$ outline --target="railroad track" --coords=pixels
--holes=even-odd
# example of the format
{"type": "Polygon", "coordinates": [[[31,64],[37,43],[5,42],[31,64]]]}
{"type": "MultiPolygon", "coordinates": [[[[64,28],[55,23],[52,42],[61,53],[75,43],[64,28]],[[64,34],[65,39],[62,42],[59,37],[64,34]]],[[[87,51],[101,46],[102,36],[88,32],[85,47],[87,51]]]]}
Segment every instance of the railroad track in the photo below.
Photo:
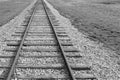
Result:
{"type": "Polygon", "coordinates": [[[1,60],[0,69],[1,74],[0,76],[0,80],[97,80],[95,76],[93,74],[90,67],[87,64],[83,59],[82,61],[82,56],[80,55],[78,50],[73,46],[71,41],[69,37],[66,33],[64,27],[65,26],[57,26],[59,25],[57,21],[54,16],[46,5],[43,0],[38,0],[33,7],[30,12],[26,17],[26,19],[22,25],[23,26],[17,27],[16,26],[16,31],[14,35],[12,35],[12,38],[8,40],[6,40],[7,46],[7,48],[3,50],[5,51],[4,52],[9,54],[0,56],[0,62],[1,60]]]}

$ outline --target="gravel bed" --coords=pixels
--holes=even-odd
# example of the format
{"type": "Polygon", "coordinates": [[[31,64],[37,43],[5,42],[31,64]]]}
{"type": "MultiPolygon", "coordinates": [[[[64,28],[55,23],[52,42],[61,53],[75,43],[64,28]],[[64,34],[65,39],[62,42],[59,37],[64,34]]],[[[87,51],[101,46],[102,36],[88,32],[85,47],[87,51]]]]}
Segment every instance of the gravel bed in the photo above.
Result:
{"type": "Polygon", "coordinates": [[[56,29],[56,33],[59,34],[64,34],[62,33],[66,34],[66,31],[57,31],[56,29]]]}
{"type": "Polygon", "coordinates": [[[62,67],[64,65],[63,62],[62,58],[54,57],[53,58],[51,57],[37,58],[21,58],[23,57],[19,58],[18,63],[17,65],[20,66],[30,66],[43,67],[62,67]]]}
{"type": "Polygon", "coordinates": [[[56,32],[65,32],[65,30],[59,30],[55,29],[56,32]]]}
{"type": "MultiPolygon", "coordinates": [[[[47,35],[43,34],[30,34],[32,35],[27,35],[29,38],[30,36],[41,37],[42,38],[43,37],[47,37],[54,38],[54,35],[45,34],[47,35]]],[[[15,37],[22,37],[24,35],[22,34],[15,34],[11,36],[15,37]]],[[[65,37],[67,36],[62,36],[65,37]]]]}
{"type": "Polygon", "coordinates": [[[20,41],[6,41],[7,44],[16,44],[20,43],[20,41]]]}
{"type": "MultiPolygon", "coordinates": [[[[47,78],[45,77],[50,78],[68,78],[67,71],[66,71],[63,69],[59,70],[55,69],[22,69],[18,68],[17,70],[16,68],[16,75],[19,77],[24,78],[22,77],[36,78],[47,78]]],[[[89,71],[73,71],[75,77],[78,78],[83,77],[81,78],[89,77],[93,77],[95,76],[91,74],[93,73],[89,71]]]]}
{"type": "Polygon", "coordinates": [[[46,23],[47,22],[48,23],[47,17],[43,16],[38,16],[40,17],[37,16],[33,16],[37,18],[33,18],[33,19],[32,23],[45,22],[46,23]]]}
{"type": "MultiPolygon", "coordinates": [[[[45,32],[41,31],[28,31],[28,33],[35,34],[53,34],[53,32],[51,31],[43,31],[45,32]]],[[[19,31],[18,31],[19,33],[21,32],[19,31]]]]}
{"type": "MultiPolygon", "coordinates": [[[[56,37],[52,36],[28,36],[26,37],[27,39],[31,38],[38,39],[36,38],[46,39],[46,38],[50,39],[54,39],[56,37]]],[[[18,37],[19,37],[19,36],[18,35],[18,37]]]]}
{"type": "MultiPolygon", "coordinates": [[[[53,40],[54,41],[56,39],[52,38],[38,38],[40,37],[36,38],[30,37],[25,39],[26,40],[37,40],[42,41],[40,40],[44,41],[48,41],[51,40],[49,41],[53,40]]],[[[14,39],[10,39],[13,40],[22,40],[20,38],[16,38],[14,39]]]]}
{"type": "Polygon", "coordinates": [[[77,78],[90,78],[88,77],[94,78],[95,77],[93,73],[94,72],[89,71],[85,70],[87,71],[81,71],[83,70],[78,71],[74,71],[73,69],[73,75],[77,78]]]}
{"type": "MultiPolygon", "coordinates": [[[[25,66],[40,66],[43,67],[41,66],[47,67],[51,67],[49,66],[56,67],[61,67],[65,64],[63,64],[63,60],[64,59],[60,58],[61,54],[59,57],[51,57],[37,58],[21,58],[17,61],[19,62],[18,65],[25,66]]],[[[67,57],[67,59],[69,63],[72,67],[89,67],[89,63],[86,61],[84,60],[86,59],[73,57],[71,58],[67,57]]]]}
{"type": "Polygon", "coordinates": [[[60,42],[63,43],[71,43],[71,41],[69,40],[60,39],[60,42]]]}
{"type": "Polygon", "coordinates": [[[41,32],[46,32],[44,31],[48,32],[52,32],[52,30],[50,29],[43,29],[38,28],[34,29],[30,29],[30,31],[34,31],[41,32]]]}
{"type": "Polygon", "coordinates": [[[47,17],[41,16],[43,17],[36,17],[38,16],[34,17],[33,19],[38,20],[44,20],[42,21],[47,20],[47,17]]]}
{"type": "MultiPolygon", "coordinates": [[[[44,36],[27,36],[27,39],[31,39],[31,38],[37,39],[38,38],[38,39],[41,38],[40,41],[41,39],[45,39],[46,37],[47,39],[51,39],[54,38],[54,36],[46,36],[44,35],[44,36]]],[[[22,36],[12,36],[11,38],[8,39],[13,40],[14,38],[15,40],[19,40],[22,39],[22,36]]],[[[68,37],[59,37],[59,38],[62,38],[62,39],[65,38],[65,39],[70,39],[68,37]]],[[[46,32],[46,31],[40,31],[43,32],[43,34],[44,34],[44,32],[46,32]]],[[[32,30],[30,31],[31,32],[32,30]]],[[[19,31],[21,31],[19,30],[19,31]]],[[[39,30],[38,31],[39,31],[39,30]]],[[[23,31],[24,32],[24,31],[23,31]]],[[[48,31],[47,32],[48,32],[48,31]]],[[[47,33],[46,33],[47,34],[47,33]]],[[[21,34],[22,35],[22,34],[21,34]]],[[[49,35],[49,34],[48,34],[49,35]]]]}
{"type": "MultiPolygon", "coordinates": [[[[41,9],[37,8],[35,12],[36,13],[44,13],[45,12],[44,9],[41,9]],[[38,11],[38,9],[39,9],[39,10],[38,11]]],[[[46,14],[45,13],[45,15],[46,15],[46,14]]]]}
{"type": "Polygon", "coordinates": [[[32,28],[32,27],[28,30],[32,31],[31,30],[35,31],[33,30],[37,30],[38,32],[38,30],[45,31],[51,31],[51,29],[49,28],[44,28],[38,27],[32,28]]]}
{"type": "Polygon", "coordinates": [[[58,36],[63,37],[70,37],[66,34],[57,34],[58,36]]]}
{"type": "Polygon", "coordinates": [[[70,65],[74,67],[89,67],[89,63],[82,57],[82,58],[77,57],[79,58],[73,57],[69,57],[71,58],[67,57],[67,59],[70,65]]]}
{"type": "MultiPolygon", "coordinates": [[[[26,52],[22,51],[21,54],[21,56],[27,56],[25,57],[32,56],[60,56],[62,54],[59,52],[26,52]]],[[[71,57],[76,56],[74,57],[78,56],[76,57],[81,57],[81,55],[79,53],[75,52],[69,52],[65,53],[65,55],[70,57],[73,56],[71,57]]]]}
{"type": "Polygon", "coordinates": [[[65,78],[66,76],[67,75],[65,70],[63,69],[59,70],[55,69],[18,69],[20,68],[16,69],[16,74],[17,76],[22,78],[23,77],[36,78],[65,78]]]}
{"type": "Polygon", "coordinates": [[[10,60],[13,60],[9,58],[0,58],[0,64],[1,68],[3,66],[10,66],[10,60]]]}
{"type": "Polygon", "coordinates": [[[14,41],[21,40],[22,40],[22,37],[15,37],[13,36],[5,40],[11,41],[9,40],[16,40],[14,41]]]}
{"type": "Polygon", "coordinates": [[[46,12],[42,13],[36,12],[34,16],[35,17],[47,17],[45,13],[46,12]]]}
{"type": "Polygon", "coordinates": [[[25,29],[27,27],[25,26],[21,26],[23,25],[15,27],[17,29],[21,29],[21,28],[25,29]]]}
{"type": "MultiPolygon", "coordinates": [[[[60,26],[58,25],[53,27],[56,29],[61,30],[65,30],[65,27],[64,26],[60,26]]],[[[57,21],[55,17],[55,20],[53,22],[55,23],[60,24],[58,20],[57,21]]]]}
{"type": "MultiPolygon", "coordinates": [[[[19,59],[19,63],[25,66],[26,65],[31,65],[32,66],[34,64],[36,66],[40,65],[39,66],[43,64],[44,66],[46,65],[50,66],[48,65],[53,66],[51,65],[56,64],[55,66],[57,66],[57,63],[59,63],[59,60],[61,62],[62,61],[61,58],[57,57],[52,57],[54,58],[50,57],[45,57],[47,58],[21,58],[19,59]],[[23,63],[25,64],[22,64],[23,63]]],[[[88,65],[88,61],[87,63],[84,58],[84,61],[83,58],[79,58],[73,57],[71,58],[67,57],[68,61],[71,65],[71,66],[75,66],[73,67],[78,66],[84,66],[88,65]]],[[[51,55],[56,56],[54,55],[60,56],[62,55],[59,55],[60,53],[59,54],[55,53],[56,52],[53,53],[51,52],[52,55],[49,54],[51,53],[44,52],[40,53],[36,52],[21,52],[21,55],[28,56],[28,55],[31,56],[39,56],[37,55],[41,56],[39,55],[46,56],[46,55],[50,56],[48,55],[53,56],[51,55]]],[[[0,64],[1,62],[0,66],[8,66],[10,62],[11,59],[9,58],[0,58],[0,64]]],[[[59,65],[61,64],[58,64],[59,65]]]]}
{"type": "MultiPolygon", "coordinates": [[[[27,46],[56,46],[57,44],[58,43],[53,43],[45,42],[47,43],[43,42],[38,42],[40,43],[34,42],[24,42],[24,45],[27,46]]],[[[18,43],[17,44],[15,43],[14,45],[17,45],[18,43]]]]}
{"type": "Polygon", "coordinates": [[[26,52],[22,51],[20,55],[23,56],[60,56],[60,53],[58,52],[26,52]]]}
{"type": "Polygon", "coordinates": [[[63,28],[55,28],[55,30],[60,31],[65,31],[65,29],[63,28]]]}
{"type": "Polygon", "coordinates": [[[40,22],[31,22],[31,26],[45,26],[43,25],[48,26],[49,26],[49,23],[44,21],[40,22]]]}
{"type": "Polygon", "coordinates": [[[57,52],[58,48],[59,47],[53,46],[23,46],[22,49],[26,49],[30,50],[28,49],[35,50],[56,50],[57,52]]]}
{"type": "Polygon", "coordinates": [[[40,12],[34,14],[36,15],[34,16],[38,15],[42,15],[40,16],[45,15],[46,15],[45,12],[40,13],[40,12]]]}
{"type": "MultiPolygon", "coordinates": [[[[20,80],[31,80],[31,78],[28,78],[24,79],[19,77],[20,78],[11,79],[13,80],[17,80],[15,79],[20,80]]],[[[58,78],[57,79],[57,80],[70,80],[71,79],[63,78],[58,78]]],[[[32,80],[40,79],[41,78],[32,78],[32,80]]],[[[50,80],[54,79],[55,80],[56,78],[51,78],[47,78],[50,80]]],[[[41,79],[45,80],[47,79],[45,78],[46,79],[43,78],[41,79]]]]}
{"type": "Polygon", "coordinates": [[[25,40],[25,42],[33,42],[31,41],[36,42],[49,42],[53,43],[57,40],[46,40],[42,39],[44,40],[25,40]]]}
{"type": "Polygon", "coordinates": [[[46,39],[48,40],[49,39],[54,39],[54,36],[28,36],[25,38],[29,39],[34,38],[35,39],[39,38],[37,39],[42,38],[39,40],[44,39],[42,40],[46,39]]]}
{"type": "Polygon", "coordinates": [[[43,5],[38,5],[36,9],[37,10],[43,10],[44,12],[43,5]]]}
{"type": "Polygon", "coordinates": [[[81,54],[78,52],[65,52],[65,55],[70,57],[71,56],[77,57],[81,57],[82,51],[81,54]]]}
{"type": "MultiPolygon", "coordinates": [[[[58,70],[57,69],[21,69],[21,68],[18,68],[15,70],[14,75],[15,77],[17,77],[17,78],[66,78],[68,76],[66,72],[64,69],[58,70]]],[[[0,77],[4,77],[6,75],[7,71],[6,69],[3,68],[3,69],[0,69],[0,77]]],[[[20,80],[21,80],[21,79],[20,80]]],[[[22,80],[23,80],[23,79],[22,80]]]]}
{"type": "Polygon", "coordinates": [[[17,30],[16,28],[15,32],[19,30],[22,31],[23,31],[27,28],[25,27],[17,27],[17,30]]]}
{"type": "Polygon", "coordinates": [[[8,46],[4,49],[7,50],[17,50],[18,47],[14,46],[8,46]]]}
{"type": "MultiPolygon", "coordinates": [[[[48,29],[38,29],[34,30],[30,29],[28,32],[36,31],[37,32],[52,32],[52,30],[48,29]]],[[[19,29],[15,31],[17,32],[21,31],[19,32],[24,32],[26,30],[24,29],[19,29]]]]}
{"type": "Polygon", "coordinates": [[[19,31],[23,31],[27,28],[24,27],[20,27],[16,29],[16,31],[21,30],[19,31]]]}
{"type": "Polygon", "coordinates": [[[14,52],[10,52],[2,51],[2,53],[0,53],[0,56],[14,56],[15,53],[14,52]]]}
{"type": "Polygon", "coordinates": [[[36,43],[40,44],[41,42],[41,44],[45,43],[48,44],[46,43],[51,44],[55,44],[55,41],[51,41],[47,40],[46,41],[42,40],[44,41],[27,41],[23,42],[25,43],[29,44],[27,43],[32,44],[38,44],[36,43]]]}
{"type": "Polygon", "coordinates": [[[44,15],[34,15],[36,18],[36,16],[39,17],[47,17],[47,16],[43,14],[44,15]]]}
{"type": "Polygon", "coordinates": [[[30,29],[32,29],[36,28],[34,29],[39,28],[45,28],[43,29],[48,28],[50,28],[50,26],[30,26],[30,29]]]}
{"type": "Polygon", "coordinates": [[[67,49],[74,50],[79,50],[73,46],[61,46],[65,49],[63,50],[67,49]]]}
{"type": "Polygon", "coordinates": [[[51,31],[52,33],[52,29],[48,28],[39,28],[31,29],[31,28],[28,30],[33,31],[38,31],[36,32],[41,31],[41,32],[44,31],[51,31]]]}
{"type": "MultiPolygon", "coordinates": [[[[46,33],[42,32],[38,32],[34,33],[35,32],[30,32],[26,34],[31,35],[33,34],[34,36],[35,34],[38,35],[36,34],[41,35],[39,34],[44,35],[53,35],[53,33],[52,32],[46,33]]],[[[21,34],[21,33],[20,32],[20,34],[21,34]]]]}
{"type": "Polygon", "coordinates": [[[0,68],[0,77],[4,77],[6,75],[7,71],[5,68],[0,68]]]}
{"type": "Polygon", "coordinates": [[[49,36],[53,37],[55,35],[51,34],[30,34],[32,35],[29,34],[28,36],[49,36]]]}
{"type": "MultiPolygon", "coordinates": [[[[30,24],[30,29],[33,28],[33,29],[36,28],[34,29],[39,28],[45,28],[43,29],[47,28],[50,28],[50,26],[44,26],[46,25],[42,26],[31,26],[30,24]]],[[[38,15],[38,17],[39,17],[39,16],[38,15]]]]}
{"type": "Polygon", "coordinates": [[[70,40],[70,38],[68,37],[58,37],[60,41],[61,40],[70,40]]]}
{"type": "MultiPolygon", "coordinates": [[[[47,32],[54,32],[51,30],[36,30],[36,32],[44,32],[44,33],[47,32]]],[[[27,32],[35,32],[34,30],[30,30],[27,32]]]]}
{"type": "MultiPolygon", "coordinates": [[[[36,24],[45,23],[49,24],[48,20],[46,19],[40,19],[42,20],[38,19],[33,19],[31,23],[32,24],[36,24]]],[[[39,17],[44,17],[42,16],[36,16],[39,17]]]]}
{"type": "Polygon", "coordinates": [[[49,28],[38,27],[32,28],[32,27],[28,30],[33,31],[38,31],[36,32],[41,31],[41,32],[44,31],[53,31],[51,30],[53,29],[49,28]]]}
{"type": "Polygon", "coordinates": [[[66,34],[66,32],[61,32],[63,31],[59,32],[55,32],[59,35],[60,34],[66,34]]]}

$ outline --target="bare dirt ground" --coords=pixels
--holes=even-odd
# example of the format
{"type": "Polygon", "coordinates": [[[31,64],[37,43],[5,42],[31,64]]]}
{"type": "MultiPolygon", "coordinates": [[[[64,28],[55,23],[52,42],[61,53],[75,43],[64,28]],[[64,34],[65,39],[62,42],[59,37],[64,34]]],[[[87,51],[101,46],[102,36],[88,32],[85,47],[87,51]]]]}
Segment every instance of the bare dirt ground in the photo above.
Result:
{"type": "Polygon", "coordinates": [[[120,1],[114,0],[48,0],[61,14],[70,19],[72,23],[75,27],[76,28],[81,32],[86,33],[84,34],[89,35],[89,38],[95,41],[99,41],[105,44],[104,46],[108,47],[114,50],[115,50],[118,55],[120,54],[120,5],[120,1]]]}
{"type": "Polygon", "coordinates": [[[6,23],[12,19],[16,16],[24,9],[30,4],[32,0],[0,0],[0,26],[4,25],[6,23]]]}

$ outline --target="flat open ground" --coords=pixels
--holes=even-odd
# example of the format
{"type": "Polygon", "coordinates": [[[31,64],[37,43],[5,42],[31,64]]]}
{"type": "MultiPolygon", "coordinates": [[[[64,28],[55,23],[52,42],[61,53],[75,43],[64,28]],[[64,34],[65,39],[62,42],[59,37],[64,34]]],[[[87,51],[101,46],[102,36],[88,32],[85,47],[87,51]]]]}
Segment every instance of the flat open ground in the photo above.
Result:
{"type": "Polygon", "coordinates": [[[46,0],[49,2],[64,16],[70,19],[72,23],[75,27],[76,28],[81,32],[86,33],[84,34],[89,35],[89,38],[95,41],[99,41],[105,44],[105,46],[106,46],[116,51],[117,54],[120,54],[120,0],[46,0]]]}
{"type": "Polygon", "coordinates": [[[30,4],[32,0],[7,0],[9,1],[5,0],[0,0],[0,26],[6,23],[12,19],[16,16],[26,7],[30,4]]]}

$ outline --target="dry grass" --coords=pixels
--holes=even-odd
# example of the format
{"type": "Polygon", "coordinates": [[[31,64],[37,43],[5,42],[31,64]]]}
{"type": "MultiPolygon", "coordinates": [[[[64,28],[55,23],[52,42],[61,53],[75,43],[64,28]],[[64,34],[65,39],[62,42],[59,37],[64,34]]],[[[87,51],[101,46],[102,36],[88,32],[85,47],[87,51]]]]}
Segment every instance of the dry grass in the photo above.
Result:
{"type": "Polygon", "coordinates": [[[0,26],[1,26],[9,21],[19,14],[23,9],[29,5],[32,0],[7,0],[9,1],[1,2],[0,3],[0,26]]]}

